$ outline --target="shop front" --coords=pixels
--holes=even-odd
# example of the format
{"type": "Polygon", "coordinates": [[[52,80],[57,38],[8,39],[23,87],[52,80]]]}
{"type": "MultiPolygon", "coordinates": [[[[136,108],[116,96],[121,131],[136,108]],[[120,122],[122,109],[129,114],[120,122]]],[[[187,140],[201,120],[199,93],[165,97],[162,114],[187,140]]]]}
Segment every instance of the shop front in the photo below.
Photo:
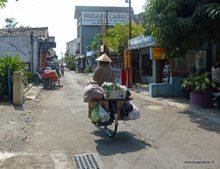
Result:
{"type": "Polygon", "coordinates": [[[205,43],[202,48],[198,51],[188,51],[186,55],[181,58],[168,59],[162,49],[155,45],[155,39],[151,37],[147,37],[141,36],[128,41],[128,48],[131,52],[131,58],[132,82],[136,82],[140,81],[149,84],[149,92],[150,96],[155,97],[183,97],[183,92],[182,83],[184,78],[191,73],[195,73],[199,74],[205,72],[210,72],[212,66],[218,59],[218,44],[216,50],[216,57],[212,58],[213,52],[209,44],[205,43]]]}
{"type": "Polygon", "coordinates": [[[131,57],[132,77],[132,82],[135,83],[137,82],[150,83],[156,82],[156,61],[151,59],[150,56],[150,49],[151,47],[155,47],[155,38],[149,37],[139,36],[141,37],[134,38],[129,40],[128,43],[128,49],[131,53],[131,57]]]}
{"type": "Polygon", "coordinates": [[[163,71],[163,79],[162,83],[151,83],[149,86],[149,92],[150,96],[155,97],[181,97],[183,96],[183,92],[182,83],[184,78],[191,73],[195,73],[199,74],[208,71],[209,64],[209,60],[208,53],[207,55],[208,50],[203,49],[199,51],[188,51],[188,52],[184,57],[180,58],[174,58],[169,60],[170,64],[165,65],[163,71]],[[167,82],[167,78],[164,77],[167,75],[168,76],[168,80],[167,82]],[[164,70],[169,67],[170,68],[166,71],[164,70]]]}
{"type": "MultiPolygon", "coordinates": [[[[138,82],[146,83],[149,84],[149,92],[150,96],[155,97],[168,97],[176,95],[179,95],[180,92],[174,93],[173,90],[173,84],[181,86],[181,84],[175,84],[180,81],[175,78],[170,77],[171,64],[171,60],[167,58],[162,48],[156,46],[155,42],[155,38],[149,37],[140,36],[140,37],[135,38],[128,41],[128,48],[131,52],[131,66],[132,74],[131,78],[133,83],[138,82]]],[[[178,89],[180,88],[182,87],[178,87],[178,89]]],[[[125,59],[126,61],[126,56],[125,59]]]]}

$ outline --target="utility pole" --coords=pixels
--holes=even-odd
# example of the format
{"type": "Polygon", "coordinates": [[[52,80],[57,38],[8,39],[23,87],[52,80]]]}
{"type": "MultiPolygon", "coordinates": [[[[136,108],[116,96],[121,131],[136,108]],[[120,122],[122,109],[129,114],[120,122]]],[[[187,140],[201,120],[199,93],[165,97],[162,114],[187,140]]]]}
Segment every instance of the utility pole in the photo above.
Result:
{"type": "Polygon", "coordinates": [[[34,56],[33,51],[33,36],[34,32],[31,32],[30,36],[31,48],[31,73],[33,73],[34,65],[33,67],[34,62],[33,64],[34,61],[33,56],[34,58],[33,54],[34,56]]]}
{"type": "Polygon", "coordinates": [[[63,63],[63,52],[61,52],[61,58],[62,56],[61,60],[63,63]]]}
{"type": "Polygon", "coordinates": [[[129,39],[133,38],[132,37],[131,26],[131,0],[129,0],[129,39]]]}
{"type": "MultiPolygon", "coordinates": [[[[107,33],[108,29],[108,9],[106,12],[106,36],[108,36],[108,31],[107,33]]],[[[106,45],[106,53],[109,57],[109,51],[106,45]]]]}

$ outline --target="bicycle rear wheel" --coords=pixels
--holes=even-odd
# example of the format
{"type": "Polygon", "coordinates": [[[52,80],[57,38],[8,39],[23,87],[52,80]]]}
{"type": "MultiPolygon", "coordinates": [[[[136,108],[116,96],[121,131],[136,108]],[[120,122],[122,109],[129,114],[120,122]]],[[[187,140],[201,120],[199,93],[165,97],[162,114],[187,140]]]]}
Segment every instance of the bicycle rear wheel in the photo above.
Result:
{"type": "Polygon", "coordinates": [[[55,82],[53,82],[52,78],[46,78],[44,79],[43,80],[43,85],[45,89],[51,89],[55,86],[55,82]]]}

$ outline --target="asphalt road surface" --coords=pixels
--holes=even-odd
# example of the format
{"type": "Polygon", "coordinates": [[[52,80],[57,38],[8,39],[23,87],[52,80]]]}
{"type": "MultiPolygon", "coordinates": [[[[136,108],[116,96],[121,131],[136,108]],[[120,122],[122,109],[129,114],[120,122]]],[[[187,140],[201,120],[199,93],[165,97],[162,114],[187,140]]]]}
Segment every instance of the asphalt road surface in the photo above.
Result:
{"type": "Polygon", "coordinates": [[[83,102],[83,89],[87,82],[91,77],[87,75],[66,70],[65,75],[61,80],[62,86],[56,88],[52,90],[43,90],[41,85],[35,88],[41,90],[37,99],[27,100],[23,107],[15,107],[11,106],[0,109],[1,120],[0,129],[0,136],[5,132],[4,136],[0,137],[0,169],[76,169],[80,162],[79,157],[83,157],[94,156],[96,161],[100,168],[111,169],[220,169],[220,126],[212,122],[205,118],[171,106],[153,102],[146,101],[143,96],[136,93],[132,93],[133,103],[140,109],[141,115],[140,119],[132,121],[120,121],[117,135],[112,139],[108,137],[102,128],[94,126],[88,116],[88,104],[83,102]]]}

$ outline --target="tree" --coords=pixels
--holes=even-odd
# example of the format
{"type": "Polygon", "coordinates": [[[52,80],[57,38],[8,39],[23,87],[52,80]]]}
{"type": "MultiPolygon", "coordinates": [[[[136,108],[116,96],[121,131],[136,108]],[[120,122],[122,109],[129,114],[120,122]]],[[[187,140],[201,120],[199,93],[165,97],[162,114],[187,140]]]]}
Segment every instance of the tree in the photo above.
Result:
{"type": "MultiPolygon", "coordinates": [[[[108,48],[113,51],[119,53],[119,55],[123,55],[124,49],[126,49],[128,48],[129,32],[129,25],[127,22],[123,24],[117,23],[114,27],[107,30],[107,35],[105,38],[106,44],[108,48]]],[[[142,25],[132,25],[132,38],[138,37],[139,36],[144,35],[144,28],[142,28],[142,25]]]]}
{"type": "Polygon", "coordinates": [[[0,0],[0,7],[3,8],[4,8],[6,3],[7,3],[7,0],[0,0]]]}
{"type": "Polygon", "coordinates": [[[18,27],[16,26],[20,23],[15,21],[17,20],[14,18],[6,18],[5,20],[6,24],[4,28],[7,29],[22,28],[20,29],[32,28],[29,26],[25,26],[21,25],[18,27]]]}
{"type": "MultiPolygon", "coordinates": [[[[3,8],[5,7],[7,2],[9,1],[7,0],[0,0],[0,7],[3,8]]],[[[15,0],[17,1],[19,0],[15,0]]]]}
{"type": "Polygon", "coordinates": [[[220,32],[219,34],[220,26],[220,4],[218,0],[160,0],[149,0],[145,5],[145,15],[147,19],[147,29],[146,33],[153,36],[157,38],[157,44],[161,46],[170,57],[180,57],[185,55],[188,50],[199,50],[205,42],[209,42],[216,43],[220,38],[220,32]]]}
{"type": "Polygon", "coordinates": [[[70,70],[74,70],[75,68],[75,63],[77,59],[76,60],[74,56],[70,56],[67,51],[65,54],[64,62],[68,65],[67,66],[70,70]]]}
{"type": "Polygon", "coordinates": [[[16,28],[16,27],[18,23],[18,21],[17,23],[15,18],[6,18],[5,21],[6,22],[5,29],[11,29],[16,28]]]}
{"type": "Polygon", "coordinates": [[[102,33],[98,33],[100,34],[96,34],[94,38],[94,42],[91,46],[91,47],[93,50],[97,50],[100,51],[100,48],[102,44],[102,33]]]}

